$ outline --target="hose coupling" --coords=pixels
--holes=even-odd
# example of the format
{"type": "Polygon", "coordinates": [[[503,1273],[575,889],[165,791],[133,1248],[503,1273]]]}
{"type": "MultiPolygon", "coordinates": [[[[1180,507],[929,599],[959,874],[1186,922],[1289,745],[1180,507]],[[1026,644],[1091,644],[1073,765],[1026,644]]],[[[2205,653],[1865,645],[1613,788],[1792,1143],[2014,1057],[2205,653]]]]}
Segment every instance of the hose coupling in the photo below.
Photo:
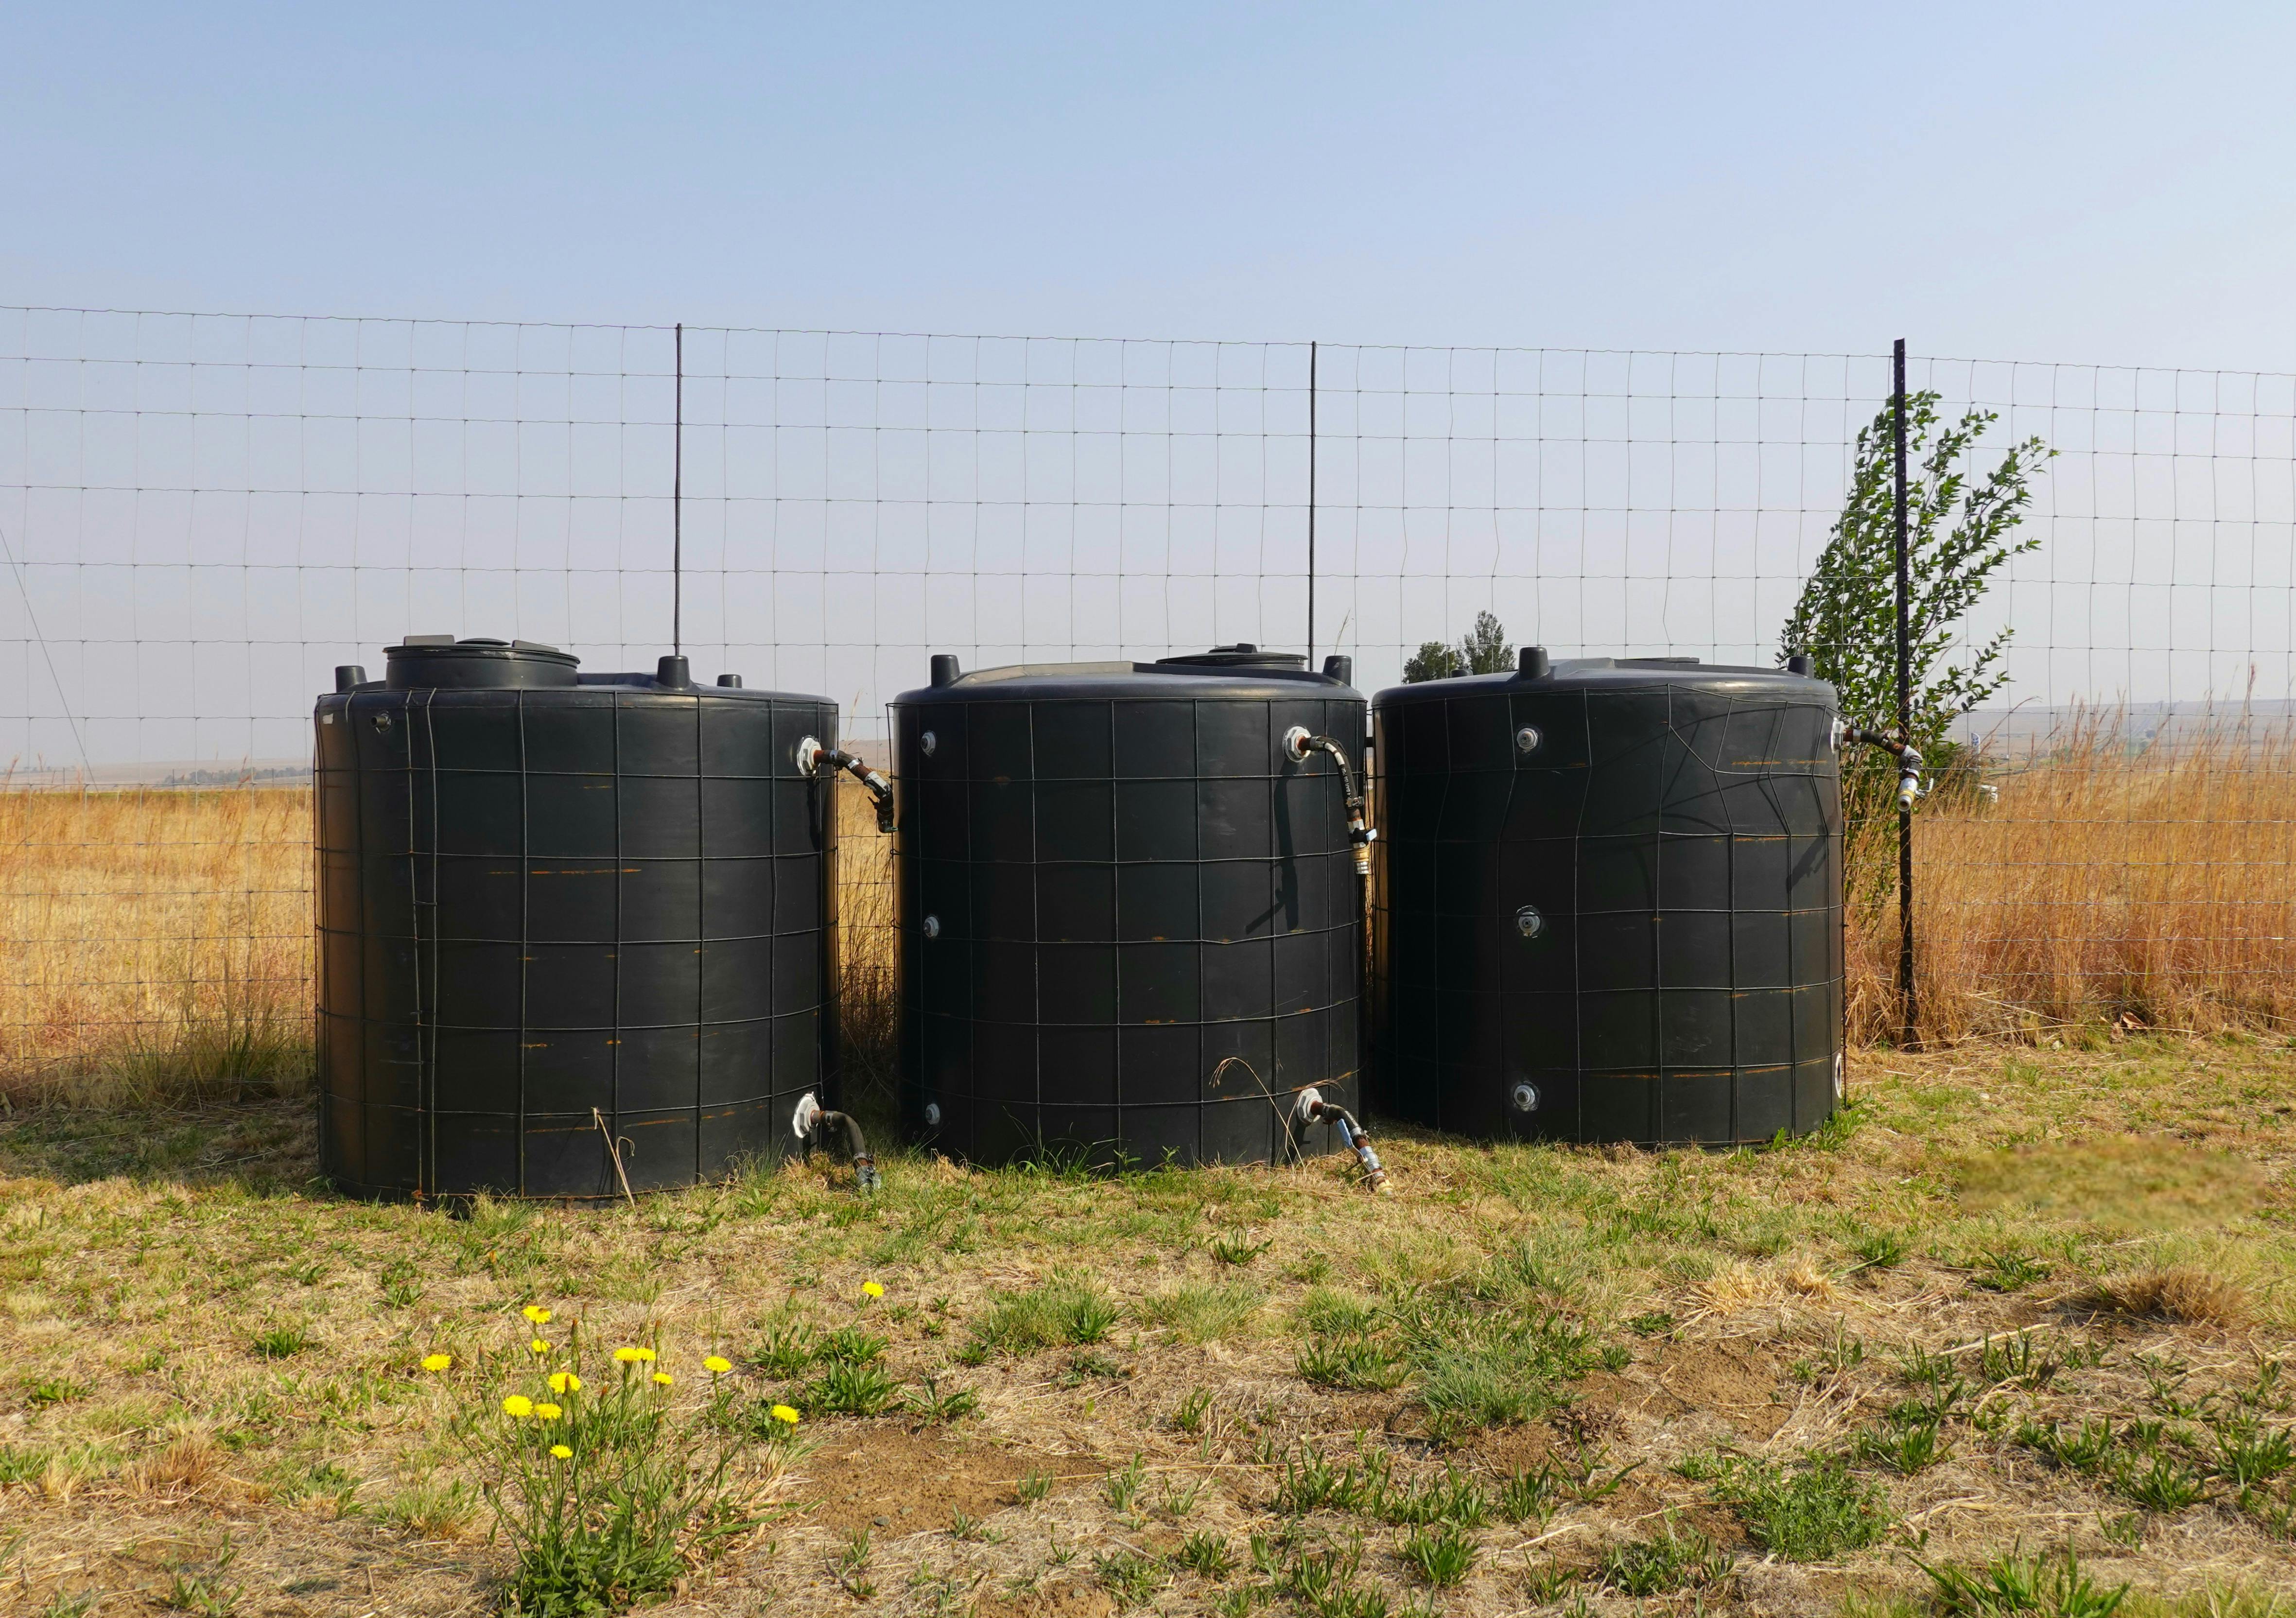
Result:
{"type": "Polygon", "coordinates": [[[871,795],[874,804],[878,830],[890,834],[895,828],[895,801],[893,790],[886,777],[856,755],[823,743],[810,735],[800,741],[796,748],[796,763],[801,776],[813,779],[823,767],[848,771],[871,795]]]}
{"type": "Polygon", "coordinates": [[[1368,1132],[1347,1109],[1324,1100],[1312,1086],[1300,1093],[1294,1110],[1295,1129],[1300,1130],[1316,1122],[1329,1121],[1337,1126],[1342,1139],[1357,1157],[1366,1186],[1378,1195],[1393,1195],[1389,1177],[1370,1141],[1368,1132]]]}
{"type": "Polygon", "coordinates": [[[1354,769],[1344,746],[1332,737],[1310,734],[1304,727],[1293,726],[1283,737],[1283,751],[1291,760],[1302,763],[1317,752],[1327,753],[1333,760],[1341,776],[1349,819],[1349,836],[1358,876],[1369,876],[1371,844],[1376,841],[1377,832],[1365,822],[1365,801],[1357,784],[1354,769]]]}
{"type": "Polygon", "coordinates": [[[1923,763],[1922,753],[1909,742],[1894,737],[1877,728],[1845,722],[1841,732],[1841,744],[1871,746],[1894,755],[1899,763],[1898,804],[1901,812],[1911,812],[1917,800],[1925,794],[1921,775],[1923,763]]]}
{"type": "Polygon", "coordinates": [[[791,1127],[804,1154],[829,1145],[833,1134],[841,1133],[856,1175],[857,1192],[866,1197],[881,1188],[882,1179],[860,1125],[848,1113],[822,1108],[815,1093],[808,1091],[799,1100],[791,1117],[791,1127]]]}

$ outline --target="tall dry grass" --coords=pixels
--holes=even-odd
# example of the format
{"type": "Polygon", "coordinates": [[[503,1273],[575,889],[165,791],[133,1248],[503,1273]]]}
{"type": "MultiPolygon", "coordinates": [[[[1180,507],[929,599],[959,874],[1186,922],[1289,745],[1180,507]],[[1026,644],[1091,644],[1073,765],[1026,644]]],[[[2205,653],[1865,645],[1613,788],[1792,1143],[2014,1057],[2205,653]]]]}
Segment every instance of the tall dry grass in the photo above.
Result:
{"type": "MultiPolygon", "coordinates": [[[[1972,789],[1948,790],[1925,803],[1915,819],[1916,957],[1923,1038],[2027,1037],[2049,1028],[2133,1018],[2149,1027],[2213,1033],[2233,1028],[2286,1030],[2296,1018],[2296,738],[2286,729],[2232,722],[2139,751],[2111,713],[2079,718],[2052,740],[1993,775],[1999,801],[1988,804],[1972,789]]],[[[1890,1038],[1898,1025],[1894,818],[1874,836],[1853,838],[1849,967],[1852,1038],[1890,1038]]]]}
{"type": "Polygon", "coordinates": [[[153,1102],[296,1088],[310,1074],[312,950],[308,790],[249,787],[212,791],[0,791],[0,1096],[153,1102]]]}
{"type": "MultiPolygon", "coordinates": [[[[2029,1037],[2047,1028],[2131,1016],[2162,1029],[2290,1028],[2296,1014],[2296,737],[2231,727],[2140,752],[2108,720],[2088,720],[1999,776],[1997,804],[1964,791],[1939,793],[1916,817],[1918,954],[1925,1038],[2029,1037]]],[[[312,968],[308,791],[253,787],[221,791],[0,792],[0,1097],[169,1100],[301,1085],[310,1072],[312,968]]],[[[840,791],[840,991],[849,1101],[882,1112],[892,1091],[899,1043],[890,841],[877,832],[864,793],[840,791]]],[[[1853,1038],[1883,1039],[1897,1031],[1894,833],[1879,824],[1854,847],[1848,991],[1853,1038]]]]}

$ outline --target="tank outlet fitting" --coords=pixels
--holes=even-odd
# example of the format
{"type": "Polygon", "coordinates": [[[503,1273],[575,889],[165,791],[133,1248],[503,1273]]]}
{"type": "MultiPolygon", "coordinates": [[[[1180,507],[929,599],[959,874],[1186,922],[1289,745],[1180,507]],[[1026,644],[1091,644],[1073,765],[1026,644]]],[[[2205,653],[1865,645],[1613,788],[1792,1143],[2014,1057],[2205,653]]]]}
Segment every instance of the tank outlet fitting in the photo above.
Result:
{"type": "Polygon", "coordinates": [[[1370,873],[1370,846],[1377,838],[1376,831],[1367,825],[1365,817],[1365,801],[1348,755],[1341,744],[1329,736],[1313,735],[1301,726],[1290,727],[1282,739],[1282,752],[1293,762],[1303,762],[1318,751],[1331,755],[1341,778],[1345,803],[1349,813],[1349,839],[1353,849],[1357,875],[1367,878],[1370,873]]]}
{"type": "Polygon", "coordinates": [[[932,757],[937,750],[938,743],[937,733],[929,729],[922,732],[920,738],[921,748],[925,756],[932,757]]]}
{"type": "Polygon", "coordinates": [[[1540,1102],[1540,1095],[1537,1086],[1527,1081],[1521,1081],[1513,1086],[1511,1097],[1514,1110],[1526,1113],[1537,1111],[1540,1102]]]}
{"type": "Polygon", "coordinates": [[[792,1114],[792,1129],[805,1154],[827,1145],[832,1134],[841,1132],[856,1174],[857,1189],[862,1195],[873,1195],[882,1184],[862,1129],[851,1115],[821,1107],[815,1093],[808,1091],[800,1100],[792,1114]]]}
{"type": "Polygon", "coordinates": [[[1519,753],[1527,756],[1536,752],[1539,746],[1542,739],[1541,733],[1535,726],[1524,726],[1516,732],[1515,742],[1519,753]]]}
{"type": "Polygon", "coordinates": [[[1910,813],[1918,799],[1926,794],[1922,780],[1923,756],[1910,742],[1897,739],[1878,729],[1844,722],[1840,730],[1841,745],[1868,745],[1890,753],[1898,759],[1899,768],[1898,806],[1901,813],[1910,813]]]}
{"type": "Polygon", "coordinates": [[[928,914],[922,920],[920,929],[923,936],[929,940],[936,939],[939,936],[941,929],[938,916],[928,914]]]}
{"type": "Polygon", "coordinates": [[[928,1129],[938,1129],[942,1120],[942,1112],[938,1103],[928,1102],[922,1110],[922,1121],[928,1129]]]}
{"type": "Polygon", "coordinates": [[[1525,905],[1517,913],[1516,923],[1520,935],[1526,940],[1537,939],[1545,932],[1545,922],[1542,915],[1534,906],[1525,905]]]}
{"type": "Polygon", "coordinates": [[[800,741],[795,750],[795,763],[801,776],[815,778],[823,767],[848,771],[870,793],[874,803],[879,831],[889,834],[895,830],[895,800],[893,791],[882,774],[868,766],[857,756],[822,743],[817,738],[808,735],[800,741]]]}
{"type": "Polygon", "coordinates": [[[1323,1099],[1319,1092],[1312,1087],[1300,1093],[1293,1108],[1294,1137],[1308,1125],[1330,1121],[1339,1129],[1342,1140],[1356,1155],[1366,1186],[1379,1195],[1392,1195],[1389,1176],[1370,1142],[1368,1132],[1347,1109],[1323,1099]]]}

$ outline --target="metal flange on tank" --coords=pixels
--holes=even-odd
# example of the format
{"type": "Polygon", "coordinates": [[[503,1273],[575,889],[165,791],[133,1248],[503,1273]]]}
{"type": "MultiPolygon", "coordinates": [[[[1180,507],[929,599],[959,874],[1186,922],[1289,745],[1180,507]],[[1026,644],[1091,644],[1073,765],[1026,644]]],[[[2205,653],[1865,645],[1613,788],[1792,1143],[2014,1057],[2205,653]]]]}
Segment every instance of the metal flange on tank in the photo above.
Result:
{"type": "Polygon", "coordinates": [[[1841,818],[1835,689],[1800,669],[1708,666],[1683,658],[1553,660],[1531,646],[1514,672],[1432,681],[1382,690],[1373,702],[1381,825],[1374,885],[1373,1037],[1382,1110],[1438,1128],[1479,1136],[1669,1143],[1755,1141],[1816,1128],[1837,1105],[1842,1036],[1841,818]]]}
{"type": "Polygon", "coordinates": [[[348,1192],[381,1196],[504,1195],[602,1198],[715,1176],[742,1159],[793,1151],[786,1126],[802,1096],[836,1093],[838,1035],[833,991],[836,817],[822,761],[852,768],[836,744],[837,707],[825,697],[747,689],[735,674],[697,686],[684,656],[663,656],[652,672],[579,674],[575,655],[532,642],[413,635],[389,651],[384,681],[347,665],[315,711],[321,1149],[324,1170],[348,1192]]]}

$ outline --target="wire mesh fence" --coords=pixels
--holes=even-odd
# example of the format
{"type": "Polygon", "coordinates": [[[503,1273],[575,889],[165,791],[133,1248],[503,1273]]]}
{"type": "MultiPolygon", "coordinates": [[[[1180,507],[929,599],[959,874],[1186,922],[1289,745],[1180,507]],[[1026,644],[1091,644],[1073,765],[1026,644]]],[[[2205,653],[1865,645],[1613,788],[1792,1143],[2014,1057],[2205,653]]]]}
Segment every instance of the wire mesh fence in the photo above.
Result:
{"type": "MultiPolygon", "coordinates": [[[[308,768],[311,697],[407,632],[515,637],[567,646],[590,668],[647,668],[671,640],[673,456],[680,477],[684,647],[698,672],[832,696],[863,749],[936,651],[986,663],[1159,655],[1238,641],[1351,655],[1366,690],[1396,681],[1423,642],[1456,640],[1480,612],[1556,655],[1670,655],[1769,665],[1856,477],[1857,438],[1890,396],[1889,355],[1608,352],[698,329],[620,327],[0,308],[0,723],[11,770],[0,933],[0,1060],[16,1087],[94,1075],[293,1076],[308,1063],[310,960],[308,768]]],[[[2002,686],[1961,722],[1963,768],[1919,817],[1924,1031],[1940,1038],[2132,1019],[2169,1027],[2281,1026],[2293,1014],[2289,729],[2296,661],[2296,377],[1915,357],[1911,379],[1951,422],[1977,408],[1974,466],[2034,436],[2047,445],[2016,554],[1950,637],[1962,660],[2006,629],[2002,686]]],[[[848,841],[848,990],[863,1004],[890,1007],[889,891],[870,836],[848,841]]],[[[1852,1020],[1863,1036],[1887,1030],[1896,932],[1883,882],[1852,893],[1852,1020]]]]}

